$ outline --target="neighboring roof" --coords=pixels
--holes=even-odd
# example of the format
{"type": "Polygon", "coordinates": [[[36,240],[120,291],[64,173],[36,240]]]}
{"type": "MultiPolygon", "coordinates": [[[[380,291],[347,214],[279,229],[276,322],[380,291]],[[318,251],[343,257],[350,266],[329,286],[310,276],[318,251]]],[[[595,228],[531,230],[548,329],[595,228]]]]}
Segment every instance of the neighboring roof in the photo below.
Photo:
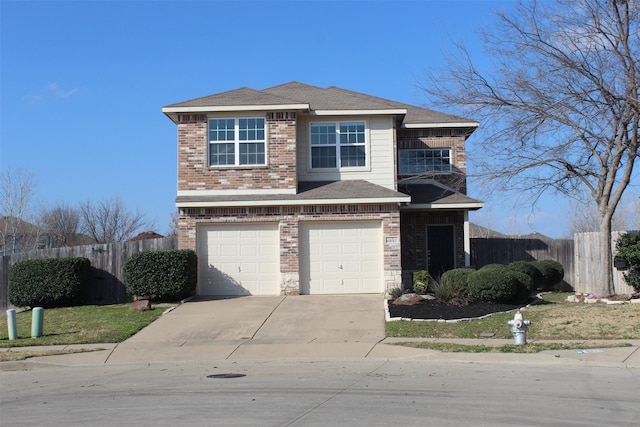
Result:
{"type": "Polygon", "coordinates": [[[151,239],[164,238],[164,236],[159,234],[154,231],[145,231],[140,233],[132,238],[128,240],[130,242],[142,240],[151,239]]]}
{"type": "Polygon", "coordinates": [[[262,90],[256,90],[246,87],[173,104],[163,107],[162,111],[175,121],[179,113],[186,113],[219,111],[266,110],[289,109],[306,111],[317,115],[358,113],[369,114],[389,114],[403,117],[403,127],[451,126],[476,128],[478,123],[472,120],[386,99],[335,87],[322,88],[294,81],[262,90]]]}
{"type": "Polygon", "coordinates": [[[486,227],[484,227],[474,223],[470,223],[470,229],[469,238],[508,238],[509,236],[507,235],[486,227]]]}
{"type": "Polygon", "coordinates": [[[344,180],[331,182],[298,182],[298,194],[291,194],[269,195],[267,199],[264,194],[252,195],[192,195],[178,196],[176,200],[177,207],[209,207],[222,206],[226,207],[241,206],[268,206],[291,205],[316,205],[340,203],[408,203],[411,199],[406,195],[363,180],[344,180]]]}
{"type": "Polygon", "coordinates": [[[467,209],[474,210],[482,208],[484,204],[480,201],[467,196],[450,188],[430,183],[413,183],[409,184],[398,184],[398,191],[407,194],[411,196],[411,204],[405,208],[409,209],[467,209]]]}

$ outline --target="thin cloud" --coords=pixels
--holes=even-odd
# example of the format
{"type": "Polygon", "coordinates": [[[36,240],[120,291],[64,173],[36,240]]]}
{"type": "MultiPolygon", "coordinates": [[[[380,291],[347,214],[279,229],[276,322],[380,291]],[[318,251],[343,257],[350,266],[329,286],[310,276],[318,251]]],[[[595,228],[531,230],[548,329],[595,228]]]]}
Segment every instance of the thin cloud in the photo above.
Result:
{"type": "Polygon", "coordinates": [[[57,83],[53,82],[55,83],[50,83],[48,86],[49,91],[59,98],[66,98],[71,96],[77,93],[78,91],[77,87],[69,90],[62,89],[57,83]]]}

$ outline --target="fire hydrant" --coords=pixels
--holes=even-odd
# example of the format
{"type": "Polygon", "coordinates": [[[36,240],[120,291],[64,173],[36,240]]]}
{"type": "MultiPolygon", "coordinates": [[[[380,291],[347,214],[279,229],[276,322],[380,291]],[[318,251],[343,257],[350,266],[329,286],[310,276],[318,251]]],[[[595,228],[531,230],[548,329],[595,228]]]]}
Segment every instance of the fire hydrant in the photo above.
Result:
{"type": "Polygon", "coordinates": [[[523,316],[519,309],[515,314],[514,319],[507,322],[511,327],[511,331],[513,335],[515,345],[522,345],[526,344],[526,332],[531,322],[523,318],[523,316]]]}

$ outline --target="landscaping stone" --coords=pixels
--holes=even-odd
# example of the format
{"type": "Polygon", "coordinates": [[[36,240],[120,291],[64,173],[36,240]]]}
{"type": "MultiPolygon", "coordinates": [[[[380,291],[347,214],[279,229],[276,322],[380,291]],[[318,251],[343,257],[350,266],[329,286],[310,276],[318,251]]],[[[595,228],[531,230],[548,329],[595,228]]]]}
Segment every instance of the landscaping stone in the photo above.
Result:
{"type": "Polygon", "coordinates": [[[135,311],[147,311],[151,309],[151,305],[150,300],[139,300],[132,302],[130,305],[130,310],[135,311]]]}

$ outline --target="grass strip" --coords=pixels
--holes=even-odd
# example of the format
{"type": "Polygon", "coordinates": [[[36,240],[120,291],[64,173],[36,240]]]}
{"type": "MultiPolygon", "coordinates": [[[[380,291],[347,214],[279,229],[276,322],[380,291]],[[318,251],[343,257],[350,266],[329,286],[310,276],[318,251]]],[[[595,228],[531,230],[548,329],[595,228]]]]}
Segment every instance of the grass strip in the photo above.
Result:
{"type": "Polygon", "coordinates": [[[425,342],[406,342],[393,344],[415,348],[428,349],[451,353],[458,353],[462,352],[467,353],[538,353],[544,351],[590,349],[612,348],[619,347],[630,347],[631,343],[612,343],[600,344],[578,343],[529,343],[525,345],[503,344],[505,345],[468,345],[453,343],[425,342]]]}

